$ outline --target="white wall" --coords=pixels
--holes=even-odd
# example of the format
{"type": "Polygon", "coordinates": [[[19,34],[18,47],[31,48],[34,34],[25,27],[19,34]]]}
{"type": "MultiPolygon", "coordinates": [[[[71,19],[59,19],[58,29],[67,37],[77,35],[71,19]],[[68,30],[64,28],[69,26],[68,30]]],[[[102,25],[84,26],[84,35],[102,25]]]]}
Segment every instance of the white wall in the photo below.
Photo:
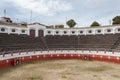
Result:
{"type": "Polygon", "coordinates": [[[45,35],[91,35],[104,34],[111,34],[120,33],[120,26],[112,26],[110,27],[105,27],[91,28],[76,28],[68,29],[70,28],[64,29],[46,29],[44,32],[45,35]],[[57,31],[60,33],[56,34],[56,32],[57,31]],[[65,34],[64,31],[68,32],[65,34]],[[51,34],[49,33],[48,32],[48,31],[52,33],[51,34]],[[82,31],[84,33],[79,33],[82,31]],[[74,33],[71,32],[74,31],[74,33]]]}
{"type": "Polygon", "coordinates": [[[0,26],[0,33],[4,33],[13,34],[25,34],[30,35],[30,30],[33,29],[35,30],[35,36],[38,37],[38,30],[43,30],[44,32],[45,26],[39,25],[40,24],[36,24],[34,25],[29,25],[26,27],[24,27],[20,26],[22,27],[16,26],[12,27],[14,26],[1,25],[0,26]],[[1,31],[2,28],[6,29],[4,30],[6,31],[1,31]],[[15,29],[15,32],[12,32],[12,29],[15,29]],[[25,30],[25,33],[22,32],[22,30],[25,30]]]}
{"type": "Polygon", "coordinates": [[[107,26],[109,27],[104,27],[90,28],[69,28],[59,29],[51,28],[47,28],[44,26],[37,24],[33,24],[35,25],[29,25],[26,27],[20,27],[16,26],[16,27],[4,25],[0,25],[0,33],[16,34],[25,34],[30,35],[30,32],[28,32],[32,29],[36,30],[35,31],[35,36],[38,37],[38,32],[39,30],[43,30],[44,32],[44,36],[49,35],[90,35],[105,34],[113,34],[120,33],[120,26],[109,26],[111,27],[107,26]],[[2,28],[6,29],[4,30],[6,31],[1,31],[2,28]],[[12,32],[12,29],[15,29],[15,32],[12,32]],[[22,33],[22,30],[25,30],[25,33],[22,33]],[[66,31],[66,34],[63,32],[66,31]],[[50,33],[48,33],[49,30],[50,33]],[[84,33],[79,33],[82,32],[84,33]],[[56,33],[57,32],[59,33],[56,33]],[[73,32],[75,33],[72,33],[73,32]]]}

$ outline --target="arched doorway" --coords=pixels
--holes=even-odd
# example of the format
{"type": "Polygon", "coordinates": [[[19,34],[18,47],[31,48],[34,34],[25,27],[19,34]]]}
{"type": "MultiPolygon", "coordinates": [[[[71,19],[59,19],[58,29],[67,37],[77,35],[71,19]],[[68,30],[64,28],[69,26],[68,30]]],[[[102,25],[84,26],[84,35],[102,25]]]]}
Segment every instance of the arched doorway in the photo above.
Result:
{"type": "Polygon", "coordinates": [[[39,30],[38,33],[38,37],[43,37],[44,33],[43,35],[43,30],[39,30]]]}
{"type": "Polygon", "coordinates": [[[30,35],[31,37],[35,37],[35,30],[33,29],[30,30],[30,35]]]}

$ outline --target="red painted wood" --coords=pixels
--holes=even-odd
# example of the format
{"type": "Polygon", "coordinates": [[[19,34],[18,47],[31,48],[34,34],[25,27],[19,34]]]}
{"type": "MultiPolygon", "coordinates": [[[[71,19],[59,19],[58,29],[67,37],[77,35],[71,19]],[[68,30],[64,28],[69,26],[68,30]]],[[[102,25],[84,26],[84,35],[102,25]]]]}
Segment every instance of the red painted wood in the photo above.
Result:
{"type": "Polygon", "coordinates": [[[80,59],[84,60],[85,55],[87,58],[87,60],[95,60],[109,62],[119,63],[120,65],[120,57],[114,56],[100,55],[85,54],[72,54],[68,53],[70,54],[48,54],[34,55],[30,57],[31,56],[26,56],[23,58],[24,57],[19,57],[11,59],[5,60],[0,61],[0,69],[6,68],[12,66],[14,66],[14,62],[16,62],[13,60],[18,59],[19,59],[20,64],[21,63],[25,63],[38,60],[44,60],[59,59],[80,59]]]}
{"type": "Polygon", "coordinates": [[[24,63],[30,62],[31,61],[30,56],[26,56],[25,58],[24,56],[24,63]]]}
{"type": "Polygon", "coordinates": [[[117,62],[117,60],[115,56],[111,56],[109,61],[112,62],[117,62]]]}
{"type": "Polygon", "coordinates": [[[42,60],[44,59],[44,55],[42,54],[43,55],[39,55],[39,59],[42,60]]]}
{"type": "Polygon", "coordinates": [[[47,60],[51,59],[51,55],[50,54],[46,54],[45,56],[45,60],[47,60]]]}
{"type": "Polygon", "coordinates": [[[57,56],[57,54],[53,54],[52,57],[52,59],[58,59],[57,56]]]}
{"type": "Polygon", "coordinates": [[[71,54],[66,54],[66,59],[72,59],[71,54]]]}
{"type": "Polygon", "coordinates": [[[99,60],[97,61],[101,60],[101,59],[99,55],[95,55],[94,60],[99,60]]]}
{"type": "Polygon", "coordinates": [[[117,57],[116,57],[116,63],[120,64],[120,60],[120,57],[117,57]],[[118,58],[119,58],[118,60],[117,58],[118,58]]]}
{"type": "Polygon", "coordinates": [[[93,58],[94,60],[93,55],[89,55],[89,60],[93,60],[93,58]]]}
{"type": "Polygon", "coordinates": [[[59,54],[59,59],[65,59],[64,54],[59,54]]]}
{"type": "Polygon", "coordinates": [[[7,61],[5,60],[0,61],[0,69],[6,68],[14,65],[14,59],[8,59],[7,61]]]}
{"type": "Polygon", "coordinates": [[[78,55],[77,54],[73,54],[73,59],[78,59],[78,55]]]}
{"type": "Polygon", "coordinates": [[[32,57],[32,61],[36,61],[37,59],[37,55],[33,56],[32,57]]]}

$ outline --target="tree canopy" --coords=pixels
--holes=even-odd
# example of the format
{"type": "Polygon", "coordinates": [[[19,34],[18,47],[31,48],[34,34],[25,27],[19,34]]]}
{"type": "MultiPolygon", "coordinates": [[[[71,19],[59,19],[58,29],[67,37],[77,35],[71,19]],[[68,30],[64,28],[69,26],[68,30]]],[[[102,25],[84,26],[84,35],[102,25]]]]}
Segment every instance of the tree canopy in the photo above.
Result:
{"type": "Polygon", "coordinates": [[[112,19],[113,23],[112,22],[113,26],[115,24],[120,24],[120,16],[117,16],[112,19]]]}
{"type": "Polygon", "coordinates": [[[65,23],[71,28],[75,26],[76,24],[76,22],[72,19],[69,20],[65,23]]]}
{"type": "Polygon", "coordinates": [[[91,27],[97,27],[101,25],[96,21],[94,21],[91,25],[91,27]]]}

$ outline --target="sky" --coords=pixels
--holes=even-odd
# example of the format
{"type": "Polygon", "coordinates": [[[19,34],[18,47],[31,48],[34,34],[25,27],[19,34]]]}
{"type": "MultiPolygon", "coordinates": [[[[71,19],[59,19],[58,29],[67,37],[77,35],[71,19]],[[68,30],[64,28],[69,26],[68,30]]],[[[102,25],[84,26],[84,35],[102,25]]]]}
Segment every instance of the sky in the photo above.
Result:
{"type": "Polygon", "coordinates": [[[0,0],[0,17],[4,16],[4,10],[6,10],[6,16],[11,18],[14,22],[20,22],[22,21],[30,23],[31,22],[38,22],[42,24],[49,25],[63,24],[66,25],[66,21],[70,19],[74,19],[75,20],[77,24],[76,26],[82,27],[86,27],[90,26],[93,21],[97,21],[98,22],[102,25],[110,25],[112,22],[112,18],[113,18],[120,15],[120,0],[0,0]]]}

